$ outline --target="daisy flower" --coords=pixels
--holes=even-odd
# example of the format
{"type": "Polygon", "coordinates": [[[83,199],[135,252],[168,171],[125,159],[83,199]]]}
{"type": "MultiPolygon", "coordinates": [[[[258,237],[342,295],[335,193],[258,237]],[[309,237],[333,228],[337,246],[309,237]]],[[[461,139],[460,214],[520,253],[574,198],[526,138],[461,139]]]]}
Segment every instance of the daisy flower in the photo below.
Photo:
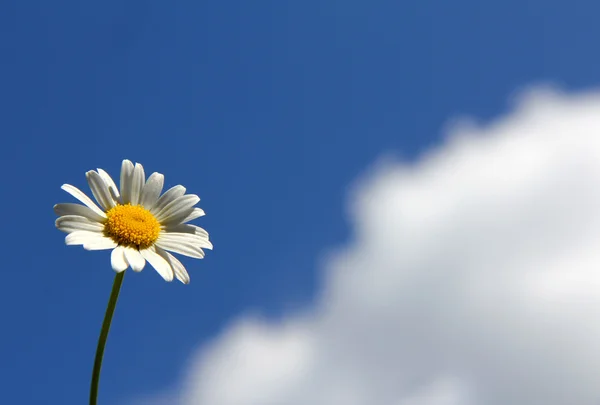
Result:
{"type": "Polygon", "coordinates": [[[82,245],[85,250],[101,250],[112,249],[111,264],[114,271],[123,272],[129,267],[138,272],[144,268],[147,260],[166,281],[172,281],[174,277],[186,284],[191,280],[183,264],[169,252],[173,252],[199,259],[205,256],[203,249],[213,249],[208,234],[203,228],[186,223],[204,215],[204,211],[194,206],[201,200],[197,195],[185,194],[186,190],[182,185],[174,186],[161,195],[165,176],[159,173],[152,173],[146,181],[143,166],[138,163],[134,164],[127,159],[122,162],[119,189],[105,170],[90,171],[86,173],[87,182],[98,205],[84,193],[72,185],[64,184],[61,188],[73,196],[83,204],[62,203],[54,206],[54,210],[59,217],[56,221],[56,228],[68,234],[65,239],[67,245],[82,245]]]}

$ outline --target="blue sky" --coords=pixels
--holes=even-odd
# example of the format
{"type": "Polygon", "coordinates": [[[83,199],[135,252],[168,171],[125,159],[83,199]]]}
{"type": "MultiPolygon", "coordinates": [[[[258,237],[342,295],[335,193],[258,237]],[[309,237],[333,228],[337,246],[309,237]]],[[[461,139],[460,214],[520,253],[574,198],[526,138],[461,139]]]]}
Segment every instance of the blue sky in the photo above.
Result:
{"type": "Polygon", "coordinates": [[[93,353],[113,277],[108,252],[89,252],[64,245],[64,235],[54,228],[53,204],[73,200],[59,188],[65,182],[87,191],[84,172],[100,166],[117,179],[122,158],[142,163],[148,172],[164,172],[166,186],[181,184],[202,198],[200,205],[208,214],[195,222],[209,231],[215,248],[203,261],[184,260],[192,278],[191,285],[167,284],[149,267],[139,275],[128,271],[108,344],[100,390],[102,403],[109,404],[174,386],[197,346],[213,340],[233,320],[249,311],[275,319],[314,300],[323,280],[318,267],[324,252],[345,242],[349,234],[346,199],[350,185],[382,155],[392,154],[410,161],[442,140],[443,129],[452,118],[468,115],[484,122],[507,110],[511,97],[524,86],[550,82],[572,91],[598,86],[600,60],[595,44],[600,32],[596,2],[520,1],[326,1],[296,1],[163,2],[145,1],[88,3],[4,2],[0,6],[0,42],[3,57],[0,66],[0,128],[5,140],[0,151],[0,168],[4,174],[4,280],[0,297],[4,330],[0,335],[2,395],[4,403],[35,404],[82,404],[87,398],[93,353]]]}

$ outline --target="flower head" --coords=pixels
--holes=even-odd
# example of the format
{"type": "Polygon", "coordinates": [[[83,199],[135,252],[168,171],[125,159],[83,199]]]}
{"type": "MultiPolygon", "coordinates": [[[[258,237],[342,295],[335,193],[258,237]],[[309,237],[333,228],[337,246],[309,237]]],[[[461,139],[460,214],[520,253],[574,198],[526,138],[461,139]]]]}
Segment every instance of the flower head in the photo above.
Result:
{"type": "Polygon", "coordinates": [[[56,221],[57,228],[68,234],[65,239],[67,245],[82,245],[87,250],[97,250],[112,249],[111,258],[112,268],[119,273],[130,267],[135,271],[142,271],[147,260],[166,281],[172,281],[174,277],[184,283],[189,283],[189,275],[180,261],[168,251],[196,258],[204,258],[204,249],[213,249],[207,232],[203,229],[187,222],[204,215],[204,211],[194,206],[200,201],[199,197],[195,195],[185,194],[186,189],[180,185],[174,186],[161,195],[164,179],[162,174],[154,173],[146,180],[142,165],[125,159],[121,165],[120,190],[109,175],[102,169],[87,172],[86,177],[92,193],[99,205],[95,204],[86,194],[73,186],[65,184],[61,187],[83,204],[62,203],[54,206],[54,210],[59,217],[56,221]]]}

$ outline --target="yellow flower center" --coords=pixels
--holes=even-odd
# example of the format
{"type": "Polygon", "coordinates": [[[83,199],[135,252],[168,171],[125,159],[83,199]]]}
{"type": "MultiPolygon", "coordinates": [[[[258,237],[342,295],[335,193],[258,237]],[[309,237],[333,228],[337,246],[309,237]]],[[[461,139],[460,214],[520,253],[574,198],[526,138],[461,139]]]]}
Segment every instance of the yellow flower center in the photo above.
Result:
{"type": "Polygon", "coordinates": [[[111,238],[120,245],[144,249],[153,245],[158,238],[160,231],[160,223],[148,210],[138,204],[134,206],[128,204],[124,205],[117,205],[106,212],[107,217],[104,230],[105,234],[111,238]]]}

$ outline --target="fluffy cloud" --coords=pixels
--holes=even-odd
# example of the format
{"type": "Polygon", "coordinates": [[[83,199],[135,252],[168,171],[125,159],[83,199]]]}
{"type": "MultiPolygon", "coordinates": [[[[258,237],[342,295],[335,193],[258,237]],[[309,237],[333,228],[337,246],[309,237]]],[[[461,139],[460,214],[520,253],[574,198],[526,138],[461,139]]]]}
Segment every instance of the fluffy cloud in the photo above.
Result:
{"type": "Polygon", "coordinates": [[[411,164],[394,161],[381,162],[359,181],[350,199],[353,234],[350,243],[331,255],[324,269],[325,286],[314,306],[299,314],[291,314],[280,324],[253,318],[240,319],[211,345],[201,349],[189,370],[180,401],[182,405],[564,405],[600,403],[600,145],[600,92],[571,95],[539,88],[522,95],[508,114],[484,125],[466,121],[449,128],[445,143],[411,164]]]}

